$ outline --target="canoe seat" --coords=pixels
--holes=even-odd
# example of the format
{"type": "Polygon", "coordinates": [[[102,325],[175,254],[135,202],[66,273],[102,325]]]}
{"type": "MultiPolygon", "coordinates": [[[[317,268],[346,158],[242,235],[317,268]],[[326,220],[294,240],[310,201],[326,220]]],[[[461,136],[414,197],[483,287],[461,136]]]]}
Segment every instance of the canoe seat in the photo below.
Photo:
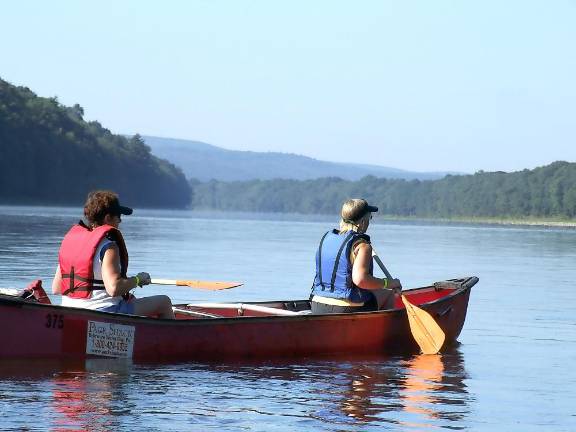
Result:
{"type": "Polygon", "coordinates": [[[194,308],[210,309],[234,311],[233,316],[291,316],[298,315],[300,313],[287,310],[253,304],[243,303],[193,303],[186,306],[194,308]],[[250,312],[250,314],[246,315],[245,312],[250,312]]]}
{"type": "Polygon", "coordinates": [[[35,280],[28,285],[25,289],[0,289],[0,294],[17,297],[25,301],[42,303],[43,304],[52,304],[48,296],[42,286],[42,280],[35,280]]]}
{"type": "Polygon", "coordinates": [[[182,314],[180,315],[185,315],[190,317],[203,318],[220,318],[223,316],[217,314],[195,311],[189,310],[176,307],[173,307],[173,312],[174,310],[175,315],[182,314]]]}
{"type": "Polygon", "coordinates": [[[38,279],[32,282],[25,288],[24,292],[29,292],[29,297],[27,298],[33,297],[38,303],[47,304],[51,304],[50,299],[42,286],[42,280],[38,279]]]}

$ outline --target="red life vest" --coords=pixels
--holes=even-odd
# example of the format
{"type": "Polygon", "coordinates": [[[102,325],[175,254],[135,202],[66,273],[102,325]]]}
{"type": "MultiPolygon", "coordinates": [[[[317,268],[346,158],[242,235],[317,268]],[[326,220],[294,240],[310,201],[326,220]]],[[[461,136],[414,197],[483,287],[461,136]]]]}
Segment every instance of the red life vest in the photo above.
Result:
{"type": "Polygon", "coordinates": [[[128,253],[121,232],[117,229],[109,225],[104,225],[91,229],[82,223],[73,226],[65,236],[62,242],[59,253],[59,263],[62,280],[61,289],[61,294],[73,298],[91,298],[91,291],[105,289],[103,281],[94,279],[93,265],[97,247],[104,236],[115,242],[119,247],[121,266],[121,276],[126,277],[128,262],[128,253]]]}

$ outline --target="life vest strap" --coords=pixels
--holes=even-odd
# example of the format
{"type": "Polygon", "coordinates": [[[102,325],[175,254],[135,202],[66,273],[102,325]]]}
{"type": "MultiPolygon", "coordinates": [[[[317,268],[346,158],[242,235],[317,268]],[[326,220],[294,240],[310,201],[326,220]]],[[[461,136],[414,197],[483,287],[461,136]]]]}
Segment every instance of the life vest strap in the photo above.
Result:
{"type": "Polygon", "coordinates": [[[104,290],[105,288],[103,280],[94,279],[86,278],[79,276],[73,272],[67,274],[61,274],[62,279],[71,279],[71,287],[61,294],[66,295],[72,292],[79,291],[83,291],[104,290]],[[74,286],[74,281],[83,282],[89,284],[86,286],[74,286]]]}
{"type": "Polygon", "coordinates": [[[340,262],[340,258],[344,249],[347,245],[350,239],[354,234],[354,232],[350,231],[346,236],[339,249],[335,260],[335,263],[332,274],[330,286],[331,290],[329,291],[334,292],[335,287],[335,283],[337,272],[340,262]]]}
{"type": "Polygon", "coordinates": [[[321,288],[322,292],[325,288],[322,278],[322,249],[323,243],[326,237],[329,233],[329,231],[325,233],[321,239],[318,250],[318,275],[321,288]]]}

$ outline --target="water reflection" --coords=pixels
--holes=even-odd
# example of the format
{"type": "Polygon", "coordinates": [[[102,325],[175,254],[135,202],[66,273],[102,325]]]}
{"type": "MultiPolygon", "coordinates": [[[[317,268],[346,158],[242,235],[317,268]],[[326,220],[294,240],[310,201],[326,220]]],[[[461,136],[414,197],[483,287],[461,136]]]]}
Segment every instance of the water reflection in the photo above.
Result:
{"type": "Polygon", "coordinates": [[[404,387],[401,392],[401,396],[403,401],[403,407],[406,412],[413,413],[425,418],[434,419],[440,417],[433,404],[437,402],[434,391],[440,389],[444,370],[444,365],[442,361],[441,355],[419,355],[407,362],[408,373],[404,381],[404,387]]]}
{"type": "Polygon", "coordinates": [[[455,349],[441,355],[419,355],[409,358],[392,358],[387,361],[364,363],[359,366],[347,368],[335,368],[332,373],[331,385],[325,389],[328,392],[341,395],[337,403],[339,413],[327,409],[326,414],[331,415],[332,419],[347,417],[361,423],[394,424],[404,429],[414,428],[419,430],[443,426],[454,426],[470,414],[473,398],[468,394],[465,382],[467,376],[464,366],[463,355],[455,349]]]}
{"type": "Polygon", "coordinates": [[[471,397],[468,395],[465,381],[467,377],[464,367],[462,356],[458,350],[453,351],[439,355],[419,355],[406,362],[406,372],[400,393],[404,410],[409,416],[405,422],[406,426],[420,428],[433,427],[433,420],[446,420],[452,422],[461,422],[470,412],[471,397]]]}
{"type": "Polygon", "coordinates": [[[65,370],[54,374],[50,384],[52,389],[52,409],[55,414],[52,423],[52,431],[109,431],[118,428],[117,416],[129,411],[130,404],[124,387],[131,369],[131,363],[123,361],[102,359],[85,360],[84,367],[79,370],[65,370]],[[125,406],[123,402],[128,402],[125,406]]]}
{"type": "MultiPolygon", "coordinates": [[[[469,416],[474,398],[468,394],[466,383],[467,375],[462,354],[456,347],[442,355],[361,359],[352,359],[335,361],[311,360],[305,363],[284,364],[280,362],[233,367],[229,366],[216,366],[213,370],[227,375],[228,381],[245,381],[266,389],[273,398],[276,394],[275,388],[282,392],[282,397],[286,404],[292,404],[291,410],[276,404],[277,412],[264,412],[271,416],[283,412],[291,416],[311,417],[325,423],[345,425],[363,424],[367,426],[390,426],[403,430],[414,428],[420,430],[440,427],[457,427],[469,416]]],[[[241,385],[234,384],[237,390],[241,385]]]]}
{"type": "MultiPolygon", "coordinates": [[[[296,421],[300,430],[318,430],[322,429],[357,430],[357,427],[400,430],[436,428],[440,427],[457,428],[466,423],[474,398],[468,394],[463,356],[457,349],[439,356],[353,358],[334,360],[307,359],[243,364],[200,364],[196,363],[135,365],[124,361],[102,359],[71,363],[49,362],[0,363],[0,382],[7,391],[4,402],[0,396],[0,407],[8,409],[42,407],[48,420],[45,426],[57,431],[80,431],[131,430],[162,426],[169,417],[172,428],[193,424],[200,430],[218,427],[227,430],[252,429],[256,421],[263,431],[266,424],[278,430],[293,430],[296,421]]],[[[20,427],[25,419],[11,418],[5,426],[20,427]]]]}
{"type": "Polygon", "coordinates": [[[33,360],[24,361],[6,360],[0,361],[0,379],[5,391],[14,395],[8,402],[16,408],[29,412],[34,411],[30,405],[40,405],[41,409],[36,407],[37,415],[46,410],[49,421],[44,424],[37,424],[38,418],[30,417],[17,420],[26,424],[25,430],[33,423],[44,429],[49,427],[52,431],[113,431],[118,425],[118,414],[124,412],[130,407],[129,396],[124,389],[132,368],[130,363],[122,360],[108,359],[94,359],[84,361],[33,360]]]}

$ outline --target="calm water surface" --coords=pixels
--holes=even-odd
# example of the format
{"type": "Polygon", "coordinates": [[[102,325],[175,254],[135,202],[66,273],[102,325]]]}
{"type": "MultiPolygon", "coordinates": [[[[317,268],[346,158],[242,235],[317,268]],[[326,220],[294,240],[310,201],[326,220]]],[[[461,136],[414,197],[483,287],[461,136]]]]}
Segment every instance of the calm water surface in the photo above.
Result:
{"type": "MultiPolygon", "coordinates": [[[[422,286],[438,280],[475,274],[481,281],[473,288],[466,322],[457,346],[442,355],[356,358],[279,360],[245,364],[134,364],[119,360],[98,359],[77,363],[0,360],[0,430],[113,430],[370,431],[375,430],[576,431],[576,283],[576,230],[393,223],[372,224],[370,230],[374,245],[390,271],[408,287],[422,286]]],[[[149,271],[153,277],[176,279],[241,280],[245,285],[237,289],[211,293],[188,288],[148,286],[139,295],[166,293],[176,302],[197,301],[232,301],[307,298],[313,274],[313,259],[319,237],[337,221],[333,218],[269,217],[254,215],[212,215],[187,212],[138,210],[134,216],[124,218],[122,226],[131,255],[130,273],[149,271]]],[[[3,287],[23,287],[37,277],[48,287],[57,261],[57,248],[66,229],[81,216],[78,209],[0,207],[0,275],[3,287]]],[[[19,331],[12,327],[1,331],[19,331]]]]}

